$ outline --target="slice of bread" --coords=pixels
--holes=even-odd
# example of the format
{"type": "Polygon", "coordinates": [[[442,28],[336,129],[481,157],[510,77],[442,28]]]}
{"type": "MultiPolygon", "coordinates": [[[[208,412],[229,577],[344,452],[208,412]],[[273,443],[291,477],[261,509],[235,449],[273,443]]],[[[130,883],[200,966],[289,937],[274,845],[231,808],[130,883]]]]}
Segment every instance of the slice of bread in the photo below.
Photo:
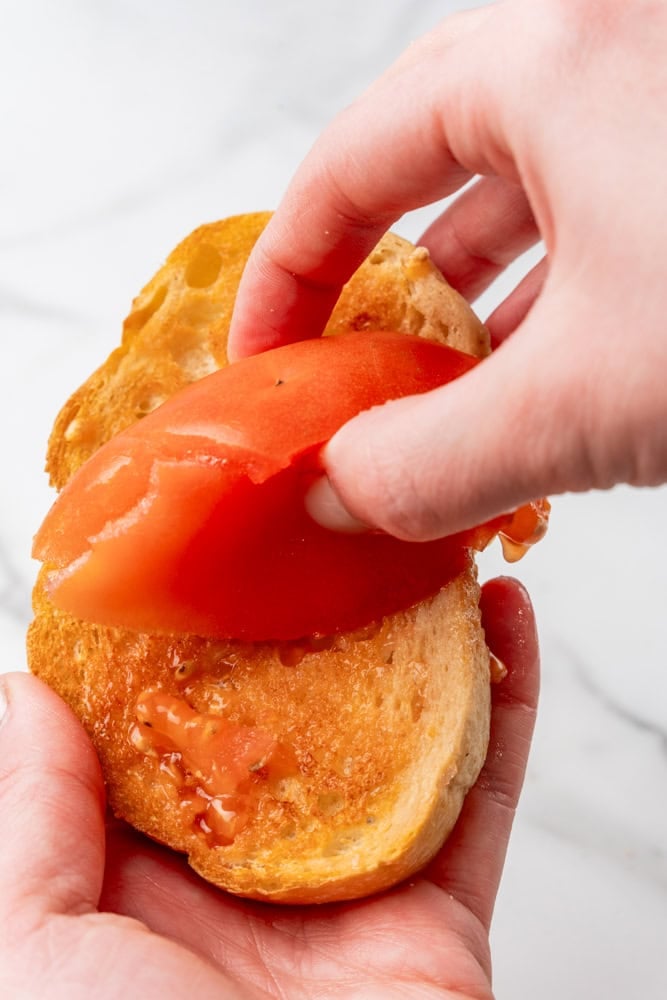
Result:
{"type": "MultiPolygon", "coordinates": [[[[83,623],[51,606],[39,577],[35,590],[35,619],[28,633],[29,668],[63,696],[83,722],[100,756],[112,810],[151,837],[189,855],[190,864],[209,881],[245,896],[297,903],[351,898],[380,890],[408,876],[432,858],[453,825],[485,758],[489,724],[489,663],[478,611],[478,591],[472,559],[468,569],[436,596],[355,634],[343,634],[310,644],[213,641],[194,636],[155,636],[83,623]],[[197,779],[137,735],[136,703],[146,689],[182,699],[197,711],[263,730],[287,747],[296,765],[279,779],[257,783],[250,818],[229,844],[205,835],[185,805],[184,791],[196,788],[197,779]]],[[[58,489],[105,440],[160,404],[182,386],[226,363],[226,335],[243,263],[269,216],[257,213],[202,227],[186,239],[136,299],[124,327],[123,343],[62,408],[51,436],[46,466],[58,489]]],[[[328,335],[355,329],[391,329],[424,335],[478,355],[488,352],[487,333],[463,300],[444,282],[425,252],[390,234],[380,243],[346,287],[327,328],[328,335]]]]}

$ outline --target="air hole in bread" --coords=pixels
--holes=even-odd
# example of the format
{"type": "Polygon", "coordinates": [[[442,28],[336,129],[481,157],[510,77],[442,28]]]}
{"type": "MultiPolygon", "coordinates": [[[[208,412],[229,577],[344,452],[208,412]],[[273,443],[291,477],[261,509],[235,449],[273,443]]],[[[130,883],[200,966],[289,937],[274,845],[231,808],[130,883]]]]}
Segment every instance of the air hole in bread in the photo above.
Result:
{"type": "Polygon", "coordinates": [[[342,796],[336,792],[327,792],[319,795],[317,800],[318,808],[323,815],[331,816],[341,811],[345,807],[345,802],[342,796]]]}
{"type": "Polygon", "coordinates": [[[146,305],[132,311],[127,322],[128,327],[137,332],[143,328],[151,317],[156,314],[166,299],[168,289],[168,285],[160,285],[156,290],[146,305]]]}
{"type": "Polygon", "coordinates": [[[425,700],[424,695],[418,691],[413,693],[411,701],[411,715],[413,723],[417,723],[420,719],[425,706],[425,700]]]}
{"type": "Polygon", "coordinates": [[[201,346],[196,346],[189,350],[180,350],[173,352],[174,359],[181,369],[186,375],[189,381],[196,381],[215,371],[219,367],[206,344],[201,346]]]}
{"type": "Polygon", "coordinates": [[[357,331],[371,328],[374,324],[373,318],[368,312],[362,312],[355,315],[349,323],[351,329],[357,331]]]}
{"type": "Polygon", "coordinates": [[[206,288],[212,285],[218,277],[222,266],[222,258],[219,252],[210,244],[202,243],[198,248],[188,263],[185,273],[185,281],[192,288],[206,288]]]}
{"type": "Polygon", "coordinates": [[[325,847],[322,852],[322,857],[330,857],[347,853],[356,849],[363,835],[362,830],[358,827],[350,827],[339,832],[337,836],[333,837],[325,847]]]}
{"type": "Polygon", "coordinates": [[[71,442],[77,439],[81,429],[81,422],[76,416],[66,426],[63,436],[66,442],[71,442]]]}
{"type": "Polygon", "coordinates": [[[406,318],[409,332],[414,335],[418,335],[422,330],[426,322],[426,317],[421,311],[415,308],[411,308],[408,312],[406,318]]]}
{"type": "Polygon", "coordinates": [[[161,394],[150,394],[142,399],[137,405],[135,412],[138,417],[144,416],[152,412],[165,401],[165,396],[161,394]]]}

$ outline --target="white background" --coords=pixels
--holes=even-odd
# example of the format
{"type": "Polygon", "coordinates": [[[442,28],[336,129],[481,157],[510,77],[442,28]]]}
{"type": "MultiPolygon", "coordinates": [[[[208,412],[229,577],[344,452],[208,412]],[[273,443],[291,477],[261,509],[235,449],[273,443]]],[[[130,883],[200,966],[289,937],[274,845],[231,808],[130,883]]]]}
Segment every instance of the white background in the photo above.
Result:
{"type": "MultiPolygon", "coordinates": [[[[267,0],[176,2],[77,0],[0,2],[0,289],[2,480],[0,495],[0,671],[24,667],[24,640],[35,568],[29,557],[31,536],[52,499],[41,470],[47,435],[60,404],[114,347],[131,300],[176,242],[202,221],[276,205],[290,175],[322,127],[415,38],[447,13],[473,3],[378,0],[306,3],[267,0]]],[[[518,569],[537,605],[543,648],[543,696],[533,754],[496,914],[493,936],[496,993],[507,1000],[661,997],[667,996],[667,659],[664,640],[666,584],[665,543],[666,491],[619,489],[609,493],[556,499],[549,537],[518,569]]],[[[413,239],[417,237],[435,209],[406,218],[396,229],[413,239]]],[[[479,305],[484,316],[516,278],[516,267],[479,305]]],[[[496,554],[484,558],[485,575],[503,568],[496,554]]]]}

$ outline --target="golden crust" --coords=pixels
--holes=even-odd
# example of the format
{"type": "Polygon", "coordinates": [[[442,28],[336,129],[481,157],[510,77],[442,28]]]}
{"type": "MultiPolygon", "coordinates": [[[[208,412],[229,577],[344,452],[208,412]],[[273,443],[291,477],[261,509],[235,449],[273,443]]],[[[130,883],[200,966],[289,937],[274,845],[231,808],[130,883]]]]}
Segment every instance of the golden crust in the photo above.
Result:
{"type": "MultiPolygon", "coordinates": [[[[487,748],[489,720],[489,665],[478,612],[475,572],[472,566],[431,600],[389,618],[364,634],[336,636],[316,652],[290,644],[250,644],[148,635],[83,623],[51,606],[39,578],[34,595],[35,618],[28,635],[29,667],[69,703],[88,731],[100,757],[113,810],[153,838],[188,854],[191,865],[205,878],[233,892],[252,897],[296,903],[344,899],[375,892],[413,873],[432,857],[455,822],[465,794],[475,780],[487,748]],[[194,708],[267,730],[296,754],[298,771],[265,789],[249,824],[227,845],[212,846],[190,823],[184,825],[178,781],[165,776],[160,760],[132,742],[137,697],[147,688],[184,698],[194,708]]],[[[259,213],[201,227],[185,240],[136,299],[124,326],[123,343],[63,407],[49,442],[48,470],[59,488],[101,443],[188,383],[226,362],[226,336],[241,269],[268,216],[259,213]]],[[[486,331],[460,297],[448,287],[424,252],[389,234],[346,286],[326,332],[368,328],[395,329],[431,337],[480,355],[488,350],[486,331]]]]}

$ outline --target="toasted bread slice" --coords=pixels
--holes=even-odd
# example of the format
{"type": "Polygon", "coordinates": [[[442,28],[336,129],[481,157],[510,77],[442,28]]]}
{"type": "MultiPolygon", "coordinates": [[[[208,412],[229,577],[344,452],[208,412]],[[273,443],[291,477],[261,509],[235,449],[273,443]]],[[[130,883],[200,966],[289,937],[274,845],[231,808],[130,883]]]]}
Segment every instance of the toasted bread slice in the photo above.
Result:
{"type": "Polygon", "coordinates": [[[140,635],[84,624],[54,609],[39,587],[29,645],[32,670],[63,696],[86,726],[101,759],[113,811],[155,839],[189,855],[190,864],[208,880],[241,895],[290,902],[317,902],[366,895],[399,881],[428,862],[456,821],[464,796],[476,778],[486,753],[489,719],[489,660],[479,621],[476,585],[472,569],[423,604],[388,618],[368,634],[335,636],[329,648],[305,652],[294,644],[241,645],[237,643],[140,635]],[[136,725],[135,704],[147,687],[184,698],[200,712],[215,713],[265,729],[295,752],[299,770],[271,787],[259,801],[256,814],[230,845],[211,846],[189,817],[184,824],[180,779],[166,770],[165,758],[144,753],[128,738],[136,725]]]}
{"type": "MultiPolygon", "coordinates": [[[[208,880],[242,896],[296,903],[321,902],[370,894],[405,878],[431,859],[454,824],[466,792],[475,781],[487,749],[489,721],[489,662],[480,621],[473,560],[466,571],[429,601],[384,619],[358,634],[343,634],[312,644],[214,641],[195,636],[155,636],[83,623],[51,606],[40,578],[34,593],[35,618],[28,635],[29,666],[67,701],[84,724],[100,756],[112,809],[142,832],[188,855],[191,865],[208,880]],[[250,816],[228,843],[209,835],[185,801],[198,779],[137,734],[137,701],[147,689],[180,698],[199,713],[218,716],[270,733],[291,754],[292,766],[277,779],[256,782],[250,816]]],[[[103,443],[189,382],[226,363],[226,333],[244,260],[268,217],[255,214],[199,228],[183,242],[136,300],[125,324],[123,343],[73,396],[58,416],[49,446],[48,469],[58,487],[103,443]]],[[[461,298],[444,282],[425,252],[390,234],[382,241],[346,287],[326,331],[330,334],[368,327],[416,332],[478,355],[488,351],[487,332],[461,298]]]]}

